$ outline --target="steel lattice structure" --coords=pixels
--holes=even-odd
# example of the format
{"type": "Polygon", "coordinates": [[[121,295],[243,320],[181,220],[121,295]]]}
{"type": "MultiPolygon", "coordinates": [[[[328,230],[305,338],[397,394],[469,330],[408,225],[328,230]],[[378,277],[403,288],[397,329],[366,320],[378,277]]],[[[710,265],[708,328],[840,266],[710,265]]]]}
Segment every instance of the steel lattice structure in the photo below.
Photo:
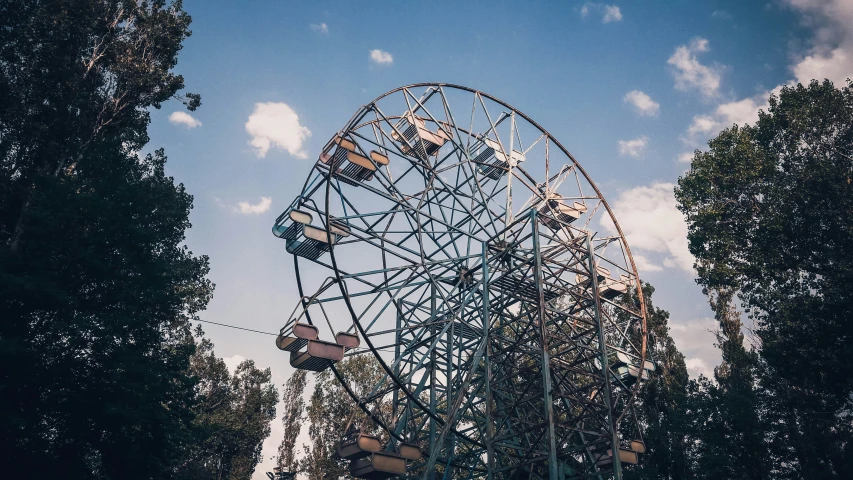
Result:
{"type": "Polygon", "coordinates": [[[338,455],[351,460],[351,474],[361,478],[620,478],[621,463],[634,463],[645,448],[631,408],[641,380],[655,365],[646,355],[645,309],[637,271],[621,230],[601,193],[572,155],[542,127],[507,103],[471,88],[446,84],[416,84],[389,91],[360,109],[325,146],[299,195],[274,224],[273,234],[287,240],[287,251],[293,254],[301,301],[277,338],[277,346],[290,352],[293,367],[319,371],[330,368],[373,425],[385,433],[377,437],[353,424],[342,435],[338,455]],[[335,365],[347,355],[374,355],[384,377],[369,388],[359,388],[335,365]]]}

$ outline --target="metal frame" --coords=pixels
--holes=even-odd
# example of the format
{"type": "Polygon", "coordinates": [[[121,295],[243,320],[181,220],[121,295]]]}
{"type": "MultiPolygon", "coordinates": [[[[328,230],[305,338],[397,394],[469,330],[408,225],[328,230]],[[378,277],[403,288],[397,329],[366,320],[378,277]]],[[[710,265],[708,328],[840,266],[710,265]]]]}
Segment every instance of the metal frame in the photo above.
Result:
{"type": "MultiPolygon", "coordinates": [[[[611,469],[598,466],[608,448],[615,453],[630,440],[617,434],[635,419],[627,414],[641,382],[617,372],[608,359],[617,351],[641,367],[647,359],[645,307],[635,264],[615,217],[597,187],[570,153],[543,128],[512,106],[484,93],[458,85],[428,83],[405,86],[386,93],[360,109],[340,132],[326,145],[298,197],[276,222],[273,233],[289,232],[290,210],[310,211],[328,240],[299,250],[294,260],[300,299],[299,315],[334,336],[336,330],[357,333],[364,342],[346,355],[372,354],[384,370],[384,378],[369,391],[357,391],[333,363],[330,368],[370,421],[385,433],[389,452],[403,442],[420,444],[424,458],[409,463],[408,478],[621,478],[619,455],[614,455],[611,469]],[[335,163],[344,144],[362,158],[372,158],[372,149],[391,161],[364,170],[335,163]],[[454,111],[463,101],[471,106],[467,125],[457,123],[454,111]],[[635,304],[615,287],[630,286],[639,301],[635,304]],[[613,235],[598,237],[591,228],[604,225],[613,235]],[[621,277],[598,281],[605,267],[621,277]],[[525,203],[513,203],[513,196],[528,197],[525,203]],[[310,273],[300,268],[306,259],[311,265],[310,273]],[[560,217],[560,207],[575,213],[560,217]],[[551,163],[561,165],[552,175],[551,163]]],[[[281,331],[287,335],[295,321],[292,317],[281,331]]]]}

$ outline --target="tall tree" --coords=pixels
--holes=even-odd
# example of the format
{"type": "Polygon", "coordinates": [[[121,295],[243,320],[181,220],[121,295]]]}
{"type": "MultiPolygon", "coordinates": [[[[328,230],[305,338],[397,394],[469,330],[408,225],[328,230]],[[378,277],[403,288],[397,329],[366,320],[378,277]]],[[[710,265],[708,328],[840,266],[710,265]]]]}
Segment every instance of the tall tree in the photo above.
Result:
{"type": "Polygon", "coordinates": [[[193,408],[194,413],[192,436],[184,454],[184,462],[176,472],[178,477],[188,479],[249,480],[261,458],[262,443],[270,435],[270,423],[275,416],[278,393],[271,381],[270,369],[259,370],[251,359],[240,362],[232,376],[223,360],[215,355],[212,342],[202,338],[191,361],[190,372],[196,382],[196,402],[193,408]]]}
{"type": "MultiPolygon", "coordinates": [[[[336,378],[327,370],[317,375],[315,379],[315,387],[308,404],[307,410],[309,425],[310,446],[304,446],[305,453],[300,463],[300,470],[311,480],[323,480],[327,478],[348,478],[348,462],[336,456],[337,443],[344,434],[348,424],[359,426],[366,433],[380,433],[367,417],[355,404],[336,378]]],[[[349,386],[360,395],[365,396],[386,374],[375,358],[368,354],[349,357],[335,366],[349,382],[349,386]]],[[[382,438],[387,441],[387,433],[382,438]]]]}
{"type": "Polygon", "coordinates": [[[688,223],[690,251],[698,258],[699,282],[713,291],[737,292],[754,322],[760,347],[761,383],[768,402],[767,419],[773,430],[765,433],[771,438],[776,464],[785,466],[781,476],[793,478],[845,478],[853,468],[850,417],[853,388],[853,322],[853,290],[853,172],[853,83],[838,89],[828,81],[783,88],[778,97],[771,96],[767,112],[761,112],[755,126],[732,126],[709,142],[709,151],[696,153],[689,172],[680,180],[675,194],[688,223]]]}
{"type": "MultiPolygon", "coordinates": [[[[193,198],[164,171],[166,158],[162,150],[141,158],[136,154],[147,141],[148,109],[178,95],[184,80],[172,72],[190,21],[179,2],[120,0],[0,0],[0,163],[0,388],[0,448],[12,461],[7,470],[39,468],[39,475],[73,478],[166,478],[172,475],[192,431],[193,381],[187,370],[194,345],[189,324],[206,305],[212,293],[207,258],[194,256],[183,244],[193,198]]],[[[200,103],[197,95],[180,99],[193,109],[200,103]]]]}
{"type": "Polygon", "coordinates": [[[138,151],[147,143],[148,107],[159,108],[167,99],[178,98],[192,110],[200,105],[200,97],[194,94],[178,95],[183,86],[183,77],[172,72],[183,40],[189,36],[190,17],[182,9],[182,1],[90,0],[81,1],[59,0],[45,2],[30,0],[0,0],[0,91],[4,92],[0,101],[0,170],[3,184],[0,214],[0,238],[15,252],[27,230],[29,206],[44,177],[57,178],[73,174],[83,155],[96,148],[101,138],[117,137],[126,151],[138,151]]]}
{"type": "MultiPolygon", "coordinates": [[[[688,391],[689,379],[684,357],[677,349],[669,333],[669,312],[654,306],[652,298],[655,288],[646,282],[643,286],[643,293],[647,314],[648,346],[647,356],[655,362],[656,370],[644,384],[639,393],[635,409],[647,450],[641,457],[643,461],[636,467],[627,466],[625,479],[676,480],[691,478],[691,466],[688,455],[691,439],[688,421],[688,391]]],[[[639,302],[635,293],[625,301],[639,302]]]]}
{"type": "Polygon", "coordinates": [[[734,293],[730,290],[719,290],[709,293],[710,302],[719,326],[717,333],[717,345],[722,354],[722,362],[714,371],[715,383],[701,377],[692,390],[692,418],[696,435],[694,444],[696,477],[710,479],[743,478],[756,480],[774,478],[767,441],[766,424],[763,420],[763,410],[762,397],[757,387],[758,356],[754,350],[745,348],[739,311],[734,306],[734,293]]]}
{"type": "Polygon", "coordinates": [[[282,415],[283,437],[278,452],[278,466],[284,471],[296,473],[298,466],[295,454],[296,441],[301,429],[305,406],[304,391],[307,384],[307,371],[296,369],[285,384],[282,399],[285,409],[282,415]]]}

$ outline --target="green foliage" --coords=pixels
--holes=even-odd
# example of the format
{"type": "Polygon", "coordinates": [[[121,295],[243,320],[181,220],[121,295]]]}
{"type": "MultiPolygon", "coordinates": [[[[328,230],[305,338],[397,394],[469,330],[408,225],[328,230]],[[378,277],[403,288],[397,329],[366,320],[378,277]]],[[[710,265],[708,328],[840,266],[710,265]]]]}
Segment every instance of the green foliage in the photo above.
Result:
{"type": "Polygon", "coordinates": [[[186,371],[193,346],[189,323],[207,303],[214,287],[205,277],[208,270],[207,257],[195,257],[182,245],[192,198],[163,173],[165,158],[161,150],[143,159],[117,153],[115,146],[103,141],[81,158],[76,175],[40,178],[29,203],[26,239],[17,251],[0,249],[0,300],[4,313],[1,336],[4,392],[2,409],[3,448],[24,465],[39,463],[45,472],[64,472],[75,478],[164,477],[174,466],[174,453],[185,440],[191,416],[192,382],[186,371]]]}
{"type": "MultiPolygon", "coordinates": [[[[345,432],[350,421],[367,433],[379,433],[375,425],[371,423],[334,376],[327,370],[315,376],[315,386],[307,408],[311,446],[304,446],[304,455],[300,462],[300,470],[311,480],[322,480],[326,478],[349,478],[348,471],[349,462],[339,458],[335,453],[338,442],[345,432]]],[[[351,388],[362,398],[385,377],[385,373],[376,359],[368,354],[349,357],[335,366],[343,378],[347,379],[351,388]]],[[[382,439],[387,441],[387,433],[382,439]]]]}
{"type": "MultiPolygon", "coordinates": [[[[158,108],[183,88],[183,77],[172,72],[183,40],[189,36],[190,17],[182,8],[181,2],[121,0],[50,1],[18,0],[0,0],[0,91],[4,92],[0,99],[0,171],[6,188],[4,202],[14,201],[3,212],[15,219],[15,213],[26,203],[29,189],[40,175],[56,175],[75,164],[100,137],[117,137],[128,151],[137,151],[147,142],[148,107],[158,108]]],[[[200,105],[200,96],[190,94],[181,99],[192,109],[200,105]]]]}
{"type": "MultiPolygon", "coordinates": [[[[647,452],[641,455],[643,461],[636,467],[626,467],[625,479],[673,480],[690,478],[690,465],[688,454],[690,448],[688,410],[688,375],[684,357],[677,349],[669,333],[669,312],[654,306],[652,296],[655,290],[653,286],[647,283],[642,286],[647,315],[648,343],[647,356],[655,361],[656,367],[655,373],[643,385],[635,404],[637,420],[643,429],[642,436],[647,446],[647,452]]],[[[636,432],[623,432],[623,437],[635,438],[636,432]]],[[[629,298],[631,302],[639,302],[636,293],[629,298]]]]}
{"type": "Polygon", "coordinates": [[[710,295],[711,306],[721,330],[717,332],[717,344],[722,354],[722,363],[714,370],[715,383],[703,377],[693,384],[691,408],[693,414],[694,448],[697,478],[715,479],[735,477],[753,479],[774,478],[765,434],[767,425],[763,422],[761,393],[756,384],[758,361],[757,352],[745,347],[740,314],[733,304],[733,293],[729,290],[712,291],[710,295]]]}
{"type": "Polygon", "coordinates": [[[305,403],[303,395],[307,382],[307,370],[295,370],[285,385],[282,399],[285,410],[282,415],[282,422],[284,429],[283,437],[278,452],[278,466],[287,472],[295,472],[299,466],[295,456],[296,440],[301,430],[305,403]]]}
{"type": "MultiPolygon", "coordinates": [[[[747,352],[721,321],[725,339],[721,345],[727,370],[717,370],[719,389],[732,392],[731,406],[748,401],[761,417],[762,425],[744,424],[739,429],[762,428],[760,435],[770,443],[774,478],[847,478],[853,466],[853,433],[849,419],[853,389],[853,300],[853,139],[853,83],[838,89],[830,81],[814,82],[806,86],[785,87],[753,126],[735,126],[722,132],[709,143],[709,152],[697,152],[690,170],[680,181],[675,194],[688,223],[690,251],[696,256],[700,283],[721,296],[740,297],[755,325],[758,354],[747,352]],[[758,393],[737,397],[755,386],[758,393]]],[[[702,391],[715,393],[710,386],[702,391]]]]}
{"type": "Polygon", "coordinates": [[[174,97],[192,110],[202,103],[198,94],[179,95],[184,79],[172,72],[191,20],[178,2],[122,0],[0,0],[0,179],[0,434],[0,449],[10,461],[6,474],[26,469],[19,477],[39,476],[84,479],[153,479],[194,476],[216,461],[219,478],[248,478],[259,458],[261,440],[267,436],[276,395],[268,374],[245,362],[232,378],[203,341],[197,356],[190,325],[211,298],[214,286],[207,280],[208,258],[194,255],[183,245],[193,198],[165,172],[166,158],[162,149],[140,158],[137,153],[148,141],[149,110],[174,97]]]}
{"type": "Polygon", "coordinates": [[[196,402],[193,408],[193,436],[184,455],[186,459],[176,472],[181,479],[216,479],[249,480],[261,458],[262,442],[270,435],[270,423],[275,417],[278,392],[271,382],[271,373],[269,369],[259,370],[251,360],[243,360],[231,376],[223,360],[214,355],[212,342],[203,338],[197,345],[197,349],[191,360],[190,372],[196,381],[196,402]]]}

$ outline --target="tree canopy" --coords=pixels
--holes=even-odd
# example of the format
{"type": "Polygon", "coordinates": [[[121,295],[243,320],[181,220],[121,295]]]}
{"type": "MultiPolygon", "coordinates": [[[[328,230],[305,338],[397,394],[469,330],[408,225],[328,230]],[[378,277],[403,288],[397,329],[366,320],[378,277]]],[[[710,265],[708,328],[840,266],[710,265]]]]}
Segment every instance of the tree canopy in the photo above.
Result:
{"type": "Polygon", "coordinates": [[[739,360],[730,340],[740,333],[740,319],[722,344],[723,354],[739,367],[716,375],[722,389],[739,371],[747,376],[739,381],[744,388],[760,387],[761,403],[753,407],[766,423],[758,431],[770,442],[775,466],[772,478],[846,478],[853,467],[853,434],[849,420],[853,390],[853,322],[853,207],[853,83],[837,89],[829,80],[783,88],[778,96],[770,97],[768,110],[761,112],[755,125],[733,126],[709,142],[708,152],[696,152],[690,170],[679,181],[675,194],[689,227],[689,248],[697,260],[698,282],[711,292],[741,298],[755,335],[757,358],[739,360]],[[755,369],[750,376],[746,370],[748,362],[755,369]]]}
{"type": "Polygon", "coordinates": [[[208,258],[194,255],[184,244],[193,197],[165,171],[166,155],[162,149],[143,156],[138,153],[148,142],[149,110],[173,99],[194,110],[201,104],[199,95],[182,94],[184,79],[173,71],[183,41],[189,36],[190,18],[179,1],[94,0],[72,1],[0,0],[0,173],[0,429],[0,448],[11,462],[6,474],[83,479],[170,479],[216,461],[219,478],[248,478],[259,459],[261,441],[267,436],[277,394],[269,382],[269,374],[245,362],[232,377],[212,354],[209,342],[201,341],[198,353],[190,326],[210,300],[214,286],[208,279],[208,258]]]}

